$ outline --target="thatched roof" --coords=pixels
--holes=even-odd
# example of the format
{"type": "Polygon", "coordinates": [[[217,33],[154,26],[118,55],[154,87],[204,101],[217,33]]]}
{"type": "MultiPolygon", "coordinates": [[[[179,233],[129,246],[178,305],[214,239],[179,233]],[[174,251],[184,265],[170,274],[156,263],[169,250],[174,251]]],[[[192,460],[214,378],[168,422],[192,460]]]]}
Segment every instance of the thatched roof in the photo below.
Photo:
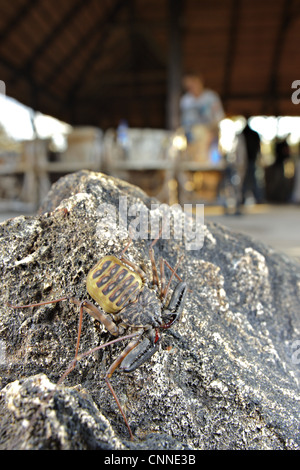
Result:
{"type": "Polygon", "coordinates": [[[296,0],[83,0],[0,0],[0,79],[5,81],[8,94],[29,106],[73,124],[91,124],[105,128],[116,124],[121,117],[127,117],[133,126],[166,127],[170,111],[170,90],[178,99],[178,70],[187,68],[198,69],[204,73],[207,85],[221,94],[227,114],[245,113],[258,114],[298,115],[300,107],[291,102],[292,82],[300,77],[300,2],[296,0]]]}

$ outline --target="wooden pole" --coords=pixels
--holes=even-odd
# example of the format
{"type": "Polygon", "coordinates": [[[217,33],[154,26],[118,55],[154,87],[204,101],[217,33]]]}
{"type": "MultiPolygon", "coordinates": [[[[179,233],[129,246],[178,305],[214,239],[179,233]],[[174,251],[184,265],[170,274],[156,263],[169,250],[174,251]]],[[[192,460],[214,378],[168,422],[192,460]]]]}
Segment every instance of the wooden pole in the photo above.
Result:
{"type": "Polygon", "coordinates": [[[181,68],[182,64],[181,35],[181,21],[182,7],[183,3],[182,0],[168,0],[169,16],[169,57],[168,66],[167,89],[167,128],[174,131],[180,124],[180,117],[179,104],[181,92],[181,76],[182,72],[181,68]]]}

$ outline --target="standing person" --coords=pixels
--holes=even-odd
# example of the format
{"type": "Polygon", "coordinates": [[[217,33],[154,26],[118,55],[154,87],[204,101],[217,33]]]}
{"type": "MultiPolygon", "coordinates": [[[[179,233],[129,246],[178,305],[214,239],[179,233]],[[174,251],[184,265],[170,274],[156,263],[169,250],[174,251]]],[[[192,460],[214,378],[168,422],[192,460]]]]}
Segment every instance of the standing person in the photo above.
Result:
{"type": "MultiPolygon", "coordinates": [[[[299,204],[300,206],[300,153],[299,151],[295,164],[295,177],[294,184],[291,201],[296,204],[299,204]]],[[[299,148],[300,150],[300,145],[299,148]]]]}
{"type": "Polygon", "coordinates": [[[294,178],[286,173],[286,162],[292,162],[290,154],[290,150],[286,137],[285,139],[275,141],[275,162],[266,168],[265,171],[266,197],[269,202],[284,203],[289,202],[292,196],[294,178]]]}
{"type": "Polygon", "coordinates": [[[194,139],[193,128],[200,125],[204,126],[211,132],[211,141],[218,139],[219,124],[225,115],[221,101],[217,93],[204,87],[204,81],[201,75],[193,72],[188,72],[183,77],[183,86],[185,90],[180,102],[181,124],[186,134],[187,140],[190,144],[194,139]]]}
{"type": "Polygon", "coordinates": [[[249,190],[251,191],[255,199],[256,203],[262,203],[262,198],[261,194],[257,180],[256,174],[257,166],[257,162],[261,152],[260,139],[259,134],[255,131],[249,126],[249,120],[247,120],[247,124],[241,133],[244,139],[246,151],[247,161],[246,170],[242,188],[242,203],[244,203],[246,199],[246,195],[249,190]]]}
{"type": "MultiPolygon", "coordinates": [[[[195,72],[188,72],[183,75],[182,84],[184,89],[184,93],[181,98],[180,105],[181,125],[184,131],[187,142],[187,158],[193,161],[204,162],[209,164],[213,167],[217,166],[223,158],[219,150],[219,123],[225,116],[221,101],[217,93],[209,89],[205,88],[202,75],[195,72]]],[[[186,178],[190,179],[196,194],[198,189],[201,191],[203,184],[203,179],[197,180],[197,173],[185,173],[180,175],[181,186],[186,186],[186,178]]],[[[219,183],[216,180],[216,191],[219,191],[218,187],[219,183]]]]}

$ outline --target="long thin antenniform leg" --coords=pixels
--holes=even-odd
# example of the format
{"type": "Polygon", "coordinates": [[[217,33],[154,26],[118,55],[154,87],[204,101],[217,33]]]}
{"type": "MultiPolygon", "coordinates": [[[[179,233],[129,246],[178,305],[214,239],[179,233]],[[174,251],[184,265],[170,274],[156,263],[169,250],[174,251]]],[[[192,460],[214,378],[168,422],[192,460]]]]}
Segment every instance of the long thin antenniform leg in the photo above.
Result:
{"type": "MultiPolygon", "coordinates": [[[[76,346],[74,359],[59,380],[57,385],[61,384],[74,368],[77,362],[81,360],[84,357],[112,344],[138,336],[139,338],[129,343],[121,355],[116,360],[109,369],[105,377],[105,380],[114,398],[123,417],[130,434],[130,436],[133,440],[133,435],[123,410],[116,394],[112,386],[109,381],[110,376],[130,351],[139,343],[140,336],[141,332],[137,332],[117,338],[109,342],[91,349],[82,354],[78,354],[80,341],[83,317],[83,311],[86,310],[95,318],[104,324],[109,331],[113,334],[118,334],[118,328],[112,320],[105,313],[100,311],[90,302],[86,300],[80,301],[74,298],[63,297],[58,299],[31,304],[23,305],[12,305],[9,303],[6,304],[11,308],[16,309],[41,306],[62,301],[68,300],[72,303],[76,304],[80,306],[79,321],[76,346]]],[[[51,399],[55,392],[55,389],[47,396],[47,403],[51,399]]],[[[31,423],[33,424],[41,408],[32,417],[31,423]]]]}
{"type": "Polygon", "coordinates": [[[151,242],[150,247],[150,248],[154,248],[153,247],[157,242],[160,238],[162,234],[163,228],[163,224],[156,238],[151,242]]]}
{"type": "Polygon", "coordinates": [[[159,278],[158,271],[155,260],[154,252],[153,247],[161,237],[163,230],[163,224],[158,235],[151,243],[149,249],[149,257],[151,262],[152,268],[153,284],[156,285],[159,290],[160,299],[162,299],[166,296],[170,283],[170,281],[166,290],[165,289],[165,281],[164,264],[166,264],[169,268],[176,276],[180,280],[179,276],[174,272],[177,268],[174,270],[164,258],[160,258],[160,270],[161,278],[159,283],[159,278]]]}
{"type": "MultiPolygon", "coordinates": [[[[81,333],[83,316],[83,312],[85,304],[85,301],[83,301],[79,303],[81,304],[80,305],[79,322],[78,327],[77,340],[76,344],[75,355],[73,361],[73,365],[70,371],[75,367],[77,360],[79,348],[81,333]]],[[[74,303],[75,303],[79,302],[75,299],[72,299],[74,303]]]]}
{"type": "MultiPolygon", "coordinates": [[[[77,362],[78,362],[83,358],[97,351],[113,344],[119,342],[138,336],[138,338],[141,334],[136,332],[131,334],[120,337],[106,343],[102,344],[87,351],[81,354],[77,355],[77,358],[72,360],[71,364],[69,366],[61,377],[57,383],[57,385],[60,385],[70,373],[74,368],[77,362]]],[[[133,438],[133,436],[125,415],[120,404],[116,394],[113,389],[110,383],[105,379],[108,386],[121,412],[125,422],[129,430],[131,438],[133,438]]],[[[30,419],[30,424],[33,425],[42,409],[42,404],[30,419]]],[[[46,403],[48,403],[54,395],[56,391],[55,387],[46,398],[46,403]]]]}
{"type": "Polygon", "coordinates": [[[160,260],[160,270],[161,276],[160,289],[159,296],[162,301],[163,298],[163,294],[165,287],[165,278],[164,263],[165,259],[161,257],[160,260]]]}
{"type": "Polygon", "coordinates": [[[160,287],[159,284],[159,278],[153,251],[152,247],[150,247],[149,254],[152,266],[153,278],[153,284],[157,286],[159,290],[159,296],[161,300],[165,299],[167,295],[172,280],[174,276],[181,282],[182,280],[176,272],[177,271],[181,258],[178,262],[174,269],[170,265],[164,258],[160,257],[160,287]],[[166,279],[165,278],[165,271],[164,267],[165,265],[169,268],[172,273],[167,286],[165,284],[166,279]]]}
{"type": "Polygon", "coordinates": [[[125,255],[125,253],[131,244],[132,243],[132,239],[130,238],[129,242],[121,252],[118,258],[129,266],[135,271],[139,274],[143,282],[147,281],[146,280],[146,276],[145,273],[141,268],[141,267],[130,261],[125,255]]]}
{"type": "Polygon", "coordinates": [[[85,357],[99,350],[118,342],[133,338],[133,337],[140,336],[140,333],[133,333],[131,334],[122,336],[106,343],[102,344],[82,353],[77,355],[77,357],[73,359],[69,366],[61,377],[57,383],[57,385],[60,385],[74,368],[77,362],[78,362],[85,357]]]}
{"type": "Polygon", "coordinates": [[[161,236],[162,232],[162,227],[158,235],[151,243],[149,249],[149,257],[151,262],[152,270],[152,280],[154,285],[157,286],[158,290],[160,288],[159,283],[159,277],[155,259],[153,247],[157,242],[161,236]]]}
{"type": "Polygon", "coordinates": [[[15,309],[20,309],[34,307],[41,306],[53,303],[57,303],[61,301],[69,300],[69,298],[67,297],[63,297],[61,298],[49,301],[45,301],[38,303],[29,304],[25,305],[13,305],[8,302],[5,304],[9,307],[15,309]]]}
{"type": "MultiPolygon", "coordinates": [[[[121,413],[129,432],[131,439],[133,439],[133,435],[125,414],[116,393],[111,384],[110,379],[113,373],[121,363],[128,354],[139,344],[141,332],[136,333],[138,332],[123,336],[111,341],[91,349],[83,353],[76,356],[71,363],[67,369],[58,381],[57,385],[61,384],[74,368],[77,362],[83,358],[103,348],[118,342],[129,339],[134,337],[138,337],[138,339],[134,339],[127,345],[123,351],[118,357],[112,364],[109,368],[105,376],[105,380],[109,389],[112,394],[121,413]]],[[[48,398],[48,401],[54,395],[54,390],[48,398]]]]}
{"type": "MultiPolygon", "coordinates": [[[[117,338],[114,340],[91,349],[79,355],[79,349],[84,309],[92,316],[103,324],[111,334],[116,335],[118,334],[119,330],[116,324],[111,320],[109,316],[102,312],[93,304],[87,300],[81,301],[74,298],[63,297],[58,299],[33,304],[23,305],[12,305],[7,303],[8,306],[14,309],[19,309],[23,308],[36,307],[67,300],[80,306],[78,329],[76,345],[75,351],[75,355],[71,363],[59,380],[57,385],[61,384],[75,367],[77,362],[81,360],[84,357],[114,343],[135,337],[139,339],[132,340],[125,348],[118,358],[115,360],[106,373],[105,380],[111,392],[122,415],[130,434],[131,439],[133,439],[133,435],[125,414],[117,396],[109,380],[111,376],[116,369],[127,355],[131,351],[139,344],[141,332],[137,332],[117,338]]],[[[47,398],[47,402],[51,399],[55,391],[52,391],[47,398]]]]}
{"type": "Polygon", "coordinates": [[[14,309],[23,309],[32,307],[36,307],[60,302],[61,301],[68,301],[81,307],[82,304],[83,309],[89,313],[92,317],[101,322],[110,333],[114,336],[118,335],[119,331],[117,326],[112,320],[109,315],[98,309],[94,304],[87,300],[80,301],[75,298],[65,297],[61,297],[63,298],[55,299],[50,301],[46,301],[24,305],[13,305],[7,302],[7,306],[14,309]]]}
{"type": "Polygon", "coordinates": [[[112,364],[109,368],[106,374],[105,379],[106,382],[113,396],[122,415],[130,434],[131,439],[133,439],[133,435],[125,414],[120,403],[118,398],[109,380],[116,369],[121,363],[124,359],[129,353],[131,351],[138,345],[139,341],[139,339],[137,340],[133,340],[127,345],[123,351],[119,356],[112,364]]]}
{"type": "Polygon", "coordinates": [[[158,272],[156,264],[154,255],[154,251],[151,244],[149,251],[149,257],[151,262],[152,270],[152,277],[153,285],[158,287],[157,288],[159,289],[159,279],[158,272]]]}
{"type": "Polygon", "coordinates": [[[161,299],[166,299],[167,294],[169,290],[171,282],[174,276],[181,282],[182,282],[182,279],[178,276],[177,272],[176,272],[180,263],[182,259],[182,256],[178,261],[175,267],[176,268],[172,268],[170,264],[164,259],[163,260],[164,264],[170,269],[172,273],[168,282],[167,286],[164,286],[164,289],[162,289],[161,294],[161,299]]]}
{"type": "MultiPolygon", "coordinates": [[[[149,249],[149,256],[151,263],[152,267],[153,279],[153,283],[159,290],[159,277],[157,268],[155,260],[153,247],[157,242],[161,236],[163,228],[162,227],[158,235],[151,243],[149,249]]],[[[121,252],[119,256],[119,259],[135,270],[137,272],[138,272],[144,282],[146,281],[146,277],[144,271],[137,265],[133,263],[126,257],[125,258],[125,254],[132,242],[132,239],[130,238],[128,243],[125,247],[121,252]]]]}
{"type": "Polygon", "coordinates": [[[124,256],[125,253],[129,247],[132,243],[132,239],[130,238],[129,237],[129,241],[127,245],[123,249],[120,254],[121,257],[124,256]]]}
{"type": "MultiPolygon", "coordinates": [[[[144,272],[141,268],[141,267],[130,261],[125,255],[126,252],[129,247],[132,243],[132,238],[130,238],[129,241],[125,247],[124,247],[119,256],[119,259],[125,263],[137,272],[138,272],[144,282],[146,281],[146,277],[144,272]]],[[[149,250],[153,273],[156,273],[153,277],[155,276],[155,279],[154,284],[158,286],[159,286],[158,275],[154,257],[153,246],[158,240],[160,237],[162,232],[162,228],[158,236],[155,240],[153,240],[150,246],[149,250]]]]}

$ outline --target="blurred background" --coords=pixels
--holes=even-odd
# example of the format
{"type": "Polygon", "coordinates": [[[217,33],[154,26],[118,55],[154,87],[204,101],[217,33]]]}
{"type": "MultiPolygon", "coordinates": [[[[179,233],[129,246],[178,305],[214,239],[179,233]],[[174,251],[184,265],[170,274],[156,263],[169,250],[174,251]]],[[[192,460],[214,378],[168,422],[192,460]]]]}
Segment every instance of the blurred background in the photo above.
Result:
{"type": "Polygon", "coordinates": [[[97,171],[122,178],[141,187],[150,195],[170,204],[205,203],[205,220],[212,220],[253,236],[300,260],[300,69],[300,0],[63,0],[0,0],[0,221],[16,215],[35,213],[53,182],[63,175],[82,169],[97,171]]]}

